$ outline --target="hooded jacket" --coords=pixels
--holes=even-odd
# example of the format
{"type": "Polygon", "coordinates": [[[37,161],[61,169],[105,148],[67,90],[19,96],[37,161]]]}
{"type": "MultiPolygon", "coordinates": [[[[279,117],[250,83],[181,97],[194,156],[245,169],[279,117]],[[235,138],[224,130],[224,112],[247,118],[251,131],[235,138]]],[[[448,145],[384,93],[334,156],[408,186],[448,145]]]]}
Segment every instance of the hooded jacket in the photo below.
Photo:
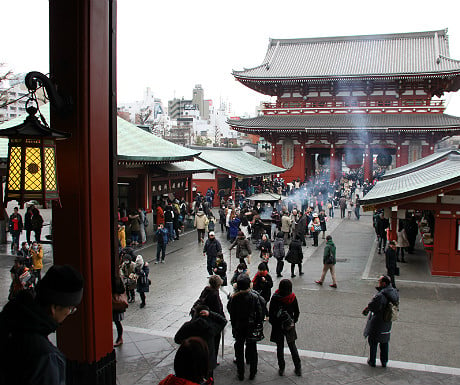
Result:
{"type": "Polygon", "coordinates": [[[332,255],[333,263],[331,264],[335,265],[336,263],[336,247],[332,239],[328,240],[327,240],[323,255],[323,264],[326,264],[326,261],[330,254],[332,255]]]}
{"type": "Polygon", "coordinates": [[[377,288],[379,291],[368,304],[368,308],[370,311],[366,326],[364,332],[364,336],[371,338],[380,343],[389,343],[392,323],[384,321],[383,316],[385,308],[389,301],[395,303],[399,302],[399,292],[390,285],[382,289],[377,288]]]}
{"type": "Polygon", "coordinates": [[[48,335],[56,331],[58,323],[46,313],[44,309],[37,304],[28,292],[23,291],[13,300],[7,303],[0,315],[0,346],[2,346],[0,356],[0,384],[34,384],[65,385],[65,378],[66,358],[48,339],[48,335]]]}
{"type": "Polygon", "coordinates": [[[195,227],[200,230],[205,230],[206,226],[207,217],[205,216],[204,212],[200,210],[201,211],[198,211],[195,217],[194,224],[195,227]]]}

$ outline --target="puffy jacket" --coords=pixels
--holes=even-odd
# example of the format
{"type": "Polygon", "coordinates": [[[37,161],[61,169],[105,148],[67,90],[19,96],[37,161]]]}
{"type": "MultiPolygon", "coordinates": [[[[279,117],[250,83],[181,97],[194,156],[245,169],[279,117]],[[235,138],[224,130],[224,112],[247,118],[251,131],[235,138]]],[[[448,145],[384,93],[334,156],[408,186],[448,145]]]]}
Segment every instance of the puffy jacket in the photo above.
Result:
{"type": "Polygon", "coordinates": [[[199,210],[195,216],[194,225],[197,229],[204,230],[205,230],[207,223],[208,220],[206,216],[203,211],[199,210]]]}
{"type": "Polygon", "coordinates": [[[300,240],[296,239],[295,239],[293,240],[292,240],[289,246],[289,250],[286,256],[286,261],[290,263],[297,264],[302,263],[303,257],[302,245],[300,240]]]}
{"type": "Polygon", "coordinates": [[[205,253],[210,257],[217,257],[217,254],[222,251],[222,248],[220,242],[216,239],[208,238],[205,243],[203,250],[203,253],[205,253]]]}
{"type": "Polygon", "coordinates": [[[281,260],[284,259],[285,255],[284,243],[284,239],[282,238],[278,238],[278,236],[275,240],[273,247],[273,255],[277,260],[281,260]]]}

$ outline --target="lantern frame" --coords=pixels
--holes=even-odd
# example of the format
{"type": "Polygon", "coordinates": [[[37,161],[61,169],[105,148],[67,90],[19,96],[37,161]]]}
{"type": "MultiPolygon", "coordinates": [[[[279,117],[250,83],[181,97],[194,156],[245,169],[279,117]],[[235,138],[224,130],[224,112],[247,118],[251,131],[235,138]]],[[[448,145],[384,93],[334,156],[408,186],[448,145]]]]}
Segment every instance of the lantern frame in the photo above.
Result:
{"type": "Polygon", "coordinates": [[[28,115],[23,123],[0,131],[0,137],[9,137],[8,150],[7,173],[4,204],[5,208],[10,200],[16,200],[22,209],[26,201],[34,200],[40,203],[46,208],[49,201],[56,201],[60,203],[56,159],[56,140],[70,138],[70,133],[61,132],[50,128],[42,115],[40,114],[41,121],[35,116],[39,109],[38,103],[35,94],[40,84],[45,88],[50,98],[51,104],[60,114],[69,112],[70,101],[62,98],[56,91],[54,86],[46,76],[38,72],[31,72],[26,75],[25,84],[31,93],[25,107],[28,115]],[[34,102],[37,107],[29,106],[29,102],[34,102]]]}

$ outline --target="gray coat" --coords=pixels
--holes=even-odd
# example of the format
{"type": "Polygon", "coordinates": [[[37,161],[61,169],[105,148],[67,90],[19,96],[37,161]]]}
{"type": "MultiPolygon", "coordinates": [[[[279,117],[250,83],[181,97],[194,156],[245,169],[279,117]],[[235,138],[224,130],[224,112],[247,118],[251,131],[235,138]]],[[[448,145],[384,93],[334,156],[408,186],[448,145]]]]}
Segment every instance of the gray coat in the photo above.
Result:
{"type": "Polygon", "coordinates": [[[389,342],[391,330],[392,322],[385,322],[383,318],[384,310],[390,299],[393,302],[399,302],[399,292],[390,285],[378,292],[372,299],[368,306],[370,312],[364,332],[364,336],[372,339],[380,343],[385,343],[389,342]]]}

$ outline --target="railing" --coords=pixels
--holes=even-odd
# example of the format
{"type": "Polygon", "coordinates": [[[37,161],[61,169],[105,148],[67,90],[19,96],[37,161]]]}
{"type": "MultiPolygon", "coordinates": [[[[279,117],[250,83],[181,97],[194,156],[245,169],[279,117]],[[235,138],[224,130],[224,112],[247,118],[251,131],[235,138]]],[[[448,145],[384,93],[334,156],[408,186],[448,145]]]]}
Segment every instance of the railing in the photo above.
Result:
{"type": "Polygon", "coordinates": [[[445,108],[445,100],[432,101],[420,100],[415,99],[413,100],[396,100],[352,101],[315,101],[264,103],[264,107],[262,111],[264,115],[281,114],[287,114],[291,115],[300,114],[325,113],[346,113],[365,112],[363,113],[374,112],[408,113],[415,112],[419,113],[421,112],[442,113],[445,108]]]}

